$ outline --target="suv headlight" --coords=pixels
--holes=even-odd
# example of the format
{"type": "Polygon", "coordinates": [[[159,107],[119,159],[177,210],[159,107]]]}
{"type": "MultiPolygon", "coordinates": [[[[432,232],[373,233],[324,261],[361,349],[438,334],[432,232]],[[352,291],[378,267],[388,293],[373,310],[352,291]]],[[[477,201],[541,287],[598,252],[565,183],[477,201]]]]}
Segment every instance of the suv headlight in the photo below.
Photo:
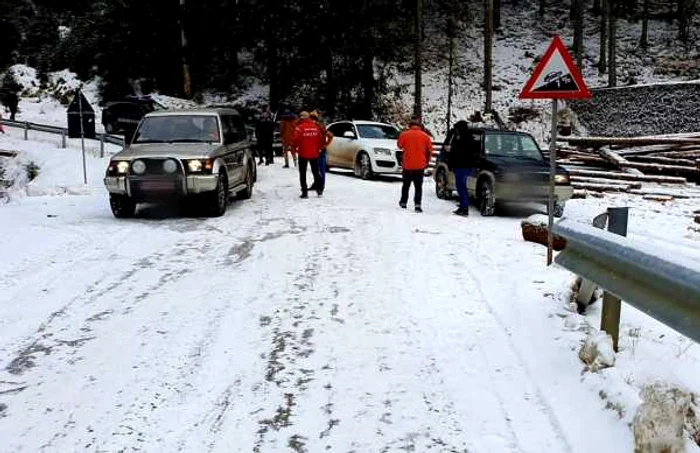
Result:
{"type": "Polygon", "coordinates": [[[188,174],[189,173],[211,173],[213,166],[213,162],[209,159],[194,159],[185,161],[188,174]]]}
{"type": "Polygon", "coordinates": [[[388,156],[390,156],[392,155],[392,151],[391,149],[383,148],[373,148],[375,154],[380,154],[388,156]]]}
{"type": "Polygon", "coordinates": [[[144,174],[147,168],[146,163],[142,160],[135,160],[131,165],[132,170],[135,174],[140,175],[144,174]]]}
{"type": "Polygon", "coordinates": [[[558,184],[569,184],[570,182],[570,178],[568,174],[556,174],[555,177],[555,183],[558,184]]]}
{"type": "Polygon", "coordinates": [[[125,175],[128,173],[129,165],[129,161],[125,160],[116,160],[114,161],[110,161],[107,171],[107,176],[116,176],[125,175]]]}

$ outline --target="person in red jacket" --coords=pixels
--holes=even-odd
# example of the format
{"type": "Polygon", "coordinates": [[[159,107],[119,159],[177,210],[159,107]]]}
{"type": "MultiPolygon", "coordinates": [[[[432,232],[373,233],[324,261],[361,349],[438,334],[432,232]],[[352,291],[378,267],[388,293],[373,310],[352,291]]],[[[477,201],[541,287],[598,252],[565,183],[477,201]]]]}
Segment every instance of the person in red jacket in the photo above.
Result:
{"type": "Polygon", "coordinates": [[[319,157],[321,149],[325,146],[325,136],[321,127],[311,119],[309,113],[305,111],[300,113],[300,120],[295,129],[293,146],[296,151],[298,157],[301,189],[301,198],[308,198],[308,190],[306,176],[308,166],[310,165],[314,180],[312,188],[314,188],[319,196],[323,194],[324,185],[319,173],[319,157]]]}
{"type": "Polygon", "coordinates": [[[409,129],[401,133],[397,142],[398,147],[403,151],[403,157],[402,161],[403,171],[403,181],[401,197],[399,204],[401,208],[406,208],[411,184],[415,187],[414,203],[416,212],[422,212],[421,202],[422,200],[422,188],[425,169],[427,168],[432,156],[433,150],[432,140],[428,134],[424,132],[420,119],[414,117],[409,124],[409,129]]]}

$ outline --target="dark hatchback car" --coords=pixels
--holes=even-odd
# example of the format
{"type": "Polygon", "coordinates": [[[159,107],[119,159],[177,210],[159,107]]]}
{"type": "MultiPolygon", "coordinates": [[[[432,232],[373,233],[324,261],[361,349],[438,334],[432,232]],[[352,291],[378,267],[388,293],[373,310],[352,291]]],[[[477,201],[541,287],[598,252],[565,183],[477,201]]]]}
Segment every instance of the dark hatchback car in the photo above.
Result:
{"type": "Polygon", "coordinates": [[[102,112],[102,123],[106,133],[113,134],[133,134],[141,119],[147,114],[156,111],[164,110],[167,108],[149,96],[130,96],[121,101],[108,103],[104,108],[102,112]]]}
{"type": "MultiPolygon", "coordinates": [[[[467,181],[469,193],[477,200],[479,209],[482,215],[487,216],[494,215],[501,204],[508,202],[531,202],[547,204],[549,191],[549,163],[544,157],[534,138],[527,133],[511,131],[482,129],[470,129],[472,144],[479,155],[477,167],[467,181]]],[[[451,143],[445,143],[438,157],[434,174],[437,197],[443,199],[449,199],[456,189],[454,174],[448,167],[447,158],[451,143]]],[[[555,205],[553,214],[559,217],[563,215],[565,203],[570,199],[573,193],[568,172],[564,168],[557,166],[555,178],[555,205]]],[[[449,138],[455,134],[448,134],[449,138]]]]}

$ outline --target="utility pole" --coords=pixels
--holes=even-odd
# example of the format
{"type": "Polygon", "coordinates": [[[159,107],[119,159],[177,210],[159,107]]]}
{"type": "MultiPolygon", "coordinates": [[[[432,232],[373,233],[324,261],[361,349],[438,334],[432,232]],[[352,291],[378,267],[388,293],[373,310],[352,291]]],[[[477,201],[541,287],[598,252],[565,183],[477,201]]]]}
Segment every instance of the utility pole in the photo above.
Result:
{"type": "Polygon", "coordinates": [[[493,35],[493,0],[486,0],[485,31],[485,36],[484,63],[485,67],[484,74],[485,79],[484,84],[486,93],[485,108],[485,114],[493,110],[492,93],[492,57],[493,35]]]}
{"type": "Polygon", "coordinates": [[[423,15],[423,0],[416,0],[415,29],[415,53],[414,58],[415,70],[414,114],[414,115],[422,119],[422,39],[423,31],[422,27],[423,15]]]}
{"type": "Polygon", "coordinates": [[[191,97],[191,78],[186,56],[187,50],[187,41],[184,28],[185,6],[185,0],[180,0],[180,16],[179,22],[181,34],[182,67],[183,69],[183,93],[187,99],[191,97]]]}

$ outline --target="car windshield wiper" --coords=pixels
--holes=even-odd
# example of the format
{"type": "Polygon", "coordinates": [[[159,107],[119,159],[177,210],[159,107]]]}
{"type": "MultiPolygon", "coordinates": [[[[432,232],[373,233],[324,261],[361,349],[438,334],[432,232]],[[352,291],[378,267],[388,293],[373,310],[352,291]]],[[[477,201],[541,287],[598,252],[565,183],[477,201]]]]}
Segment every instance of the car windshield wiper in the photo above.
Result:
{"type": "Polygon", "coordinates": [[[208,143],[210,144],[214,142],[210,140],[194,139],[190,139],[184,138],[182,139],[175,139],[168,141],[171,143],[208,143]]]}
{"type": "Polygon", "coordinates": [[[143,139],[145,140],[136,140],[132,143],[136,144],[140,144],[157,143],[168,143],[167,141],[159,140],[143,139]]]}

